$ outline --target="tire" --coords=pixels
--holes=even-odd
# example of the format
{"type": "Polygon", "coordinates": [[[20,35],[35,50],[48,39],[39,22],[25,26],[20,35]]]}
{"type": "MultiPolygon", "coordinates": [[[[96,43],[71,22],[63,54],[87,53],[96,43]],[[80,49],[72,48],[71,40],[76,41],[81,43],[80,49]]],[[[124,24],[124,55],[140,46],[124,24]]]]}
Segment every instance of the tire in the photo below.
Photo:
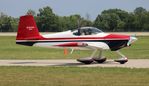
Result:
{"type": "Polygon", "coordinates": [[[98,63],[102,63],[106,61],[106,58],[94,58],[92,59],[98,63]]]}
{"type": "Polygon", "coordinates": [[[83,58],[81,59],[77,59],[77,61],[85,64],[90,64],[95,60],[91,59],[87,59],[83,58]]]}
{"type": "Polygon", "coordinates": [[[114,60],[115,62],[119,62],[120,64],[124,64],[129,61],[127,60],[114,60]]]}

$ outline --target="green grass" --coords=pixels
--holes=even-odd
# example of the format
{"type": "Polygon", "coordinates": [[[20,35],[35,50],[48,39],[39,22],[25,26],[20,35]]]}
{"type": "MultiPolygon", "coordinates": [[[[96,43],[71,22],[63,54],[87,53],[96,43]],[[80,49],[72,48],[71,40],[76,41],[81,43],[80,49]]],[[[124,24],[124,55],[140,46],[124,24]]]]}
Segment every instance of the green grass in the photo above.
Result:
{"type": "MultiPolygon", "coordinates": [[[[89,55],[93,52],[91,51],[85,51],[75,50],[73,54],[65,56],[63,53],[63,49],[54,49],[44,48],[34,47],[30,47],[18,45],[15,44],[15,37],[11,36],[0,36],[0,59],[74,59],[82,57],[91,56],[89,55]]],[[[128,58],[130,58],[135,59],[133,58],[142,59],[149,59],[149,41],[149,37],[138,37],[138,41],[137,41],[130,47],[125,48],[121,50],[128,58]]],[[[109,51],[105,51],[104,54],[107,58],[118,58],[119,56],[114,52],[109,51]]]]}
{"type": "Polygon", "coordinates": [[[70,67],[0,67],[0,86],[149,86],[149,69],[136,69],[118,68],[88,68],[70,67]]]}

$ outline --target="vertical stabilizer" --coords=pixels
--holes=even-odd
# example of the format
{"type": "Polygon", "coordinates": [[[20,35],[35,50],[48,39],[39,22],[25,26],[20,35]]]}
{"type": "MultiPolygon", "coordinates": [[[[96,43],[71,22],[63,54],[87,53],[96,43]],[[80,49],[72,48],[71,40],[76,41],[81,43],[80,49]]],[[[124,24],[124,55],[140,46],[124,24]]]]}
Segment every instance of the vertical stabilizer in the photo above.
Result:
{"type": "Polygon", "coordinates": [[[30,40],[39,39],[43,37],[39,34],[39,33],[36,23],[33,16],[31,15],[24,15],[26,16],[21,16],[20,19],[18,29],[16,40],[30,40]]]}

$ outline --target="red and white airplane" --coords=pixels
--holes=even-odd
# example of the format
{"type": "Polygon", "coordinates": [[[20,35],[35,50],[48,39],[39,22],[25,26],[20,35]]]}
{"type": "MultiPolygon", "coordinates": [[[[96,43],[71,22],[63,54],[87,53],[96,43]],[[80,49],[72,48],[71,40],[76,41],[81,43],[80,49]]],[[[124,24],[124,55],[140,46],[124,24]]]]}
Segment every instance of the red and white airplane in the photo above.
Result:
{"type": "Polygon", "coordinates": [[[82,27],[74,31],[69,30],[69,31],[60,32],[52,34],[42,35],[39,32],[34,19],[32,15],[24,15],[26,16],[21,16],[20,19],[19,24],[18,31],[16,39],[16,44],[24,45],[29,46],[34,46],[52,48],[58,48],[62,47],[62,48],[66,47],[74,49],[74,48],[87,49],[92,49],[94,50],[91,56],[87,58],[76,59],[79,60],[77,61],[87,64],[93,63],[91,62],[95,61],[99,63],[102,63],[106,61],[106,58],[102,56],[102,51],[107,50],[115,51],[122,57],[119,59],[113,61],[115,61],[120,63],[123,64],[128,61],[127,57],[123,55],[123,54],[119,52],[119,49],[129,46],[134,42],[138,39],[137,38],[133,36],[121,35],[115,34],[111,34],[105,33],[98,29],[94,27],[82,27]],[[98,50],[99,52],[99,56],[97,57],[95,57],[95,55],[98,50]]]}

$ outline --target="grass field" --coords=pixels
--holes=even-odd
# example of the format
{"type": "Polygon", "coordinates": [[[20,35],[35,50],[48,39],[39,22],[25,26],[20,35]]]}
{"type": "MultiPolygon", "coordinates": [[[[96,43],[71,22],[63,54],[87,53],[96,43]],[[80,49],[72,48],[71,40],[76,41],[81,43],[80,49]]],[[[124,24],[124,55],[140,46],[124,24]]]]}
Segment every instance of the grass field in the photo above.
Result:
{"type": "Polygon", "coordinates": [[[118,68],[88,68],[70,67],[0,67],[0,86],[149,86],[149,69],[136,69],[118,68]]]}
{"type": "MultiPolygon", "coordinates": [[[[18,45],[15,44],[15,37],[13,36],[0,36],[0,59],[63,59],[73,59],[82,57],[91,56],[89,55],[93,52],[91,51],[84,51],[76,50],[71,56],[70,54],[66,56],[63,53],[63,49],[52,49],[44,48],[34,47],[30,47],[18,45]]],[[[149,38],[148,36],[146,37],[138,37],[138,41],[137,41],[130,47],[125,48],[121,50],[124,54],[130,58],[135,59],[133,58],[142,59],[149,59],[149,48],[148,43],[149,45],[148,41],[149,43],[149,38]]],[[[109,51],[105,51],[104,54],[107,58],[118,58],[119,56],[113,52],[109,51]]]]}

